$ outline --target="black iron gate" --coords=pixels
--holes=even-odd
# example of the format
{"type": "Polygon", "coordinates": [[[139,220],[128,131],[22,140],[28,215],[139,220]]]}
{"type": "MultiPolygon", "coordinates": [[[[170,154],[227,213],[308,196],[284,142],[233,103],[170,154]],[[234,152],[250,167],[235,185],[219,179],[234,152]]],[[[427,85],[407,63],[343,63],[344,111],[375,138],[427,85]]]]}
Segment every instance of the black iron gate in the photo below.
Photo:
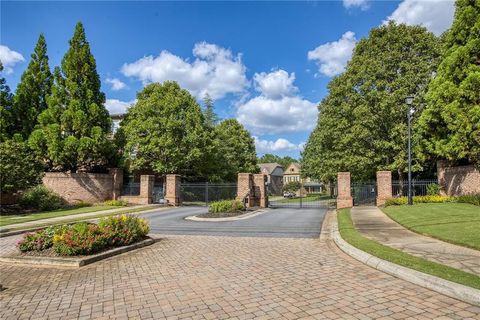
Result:
{"type": "Polygon", "coordinates": [[[163,184],[155,184],[153,189],[152,198],[152,202],[155,203],[164,203],[164,188],[163,184]]]}
{"type": "Polygon", "coordinates": [[[314,192],[308,193],[306,189],[302,185],[301,189],[294,193],[289,192],[285,192],[282,196],[269,196],[269,202],[268,206],[271,208],[298,208],[296,209],[305,208],[323,208],[334,207],[336,202],[336,186],[332,184],[333,185],[329,186],[325,192],[314,192]]]}
{"type": "Polygon", "coordinates": [[[353,183],[351,187],[351,193],[353,200],[354,206],[363,205],[374,205],[376,201],[377,189],[376,182],[372,181],[373,182],[361,182],[353,183]]]}
{"type": "Polygon", "coordinates": [[[235,199],[237,195],[237,183],[182,183],[180,189],[181,199],[183,205],[194,205],[207,206],[211,202],[225,200],[235,199]]]}

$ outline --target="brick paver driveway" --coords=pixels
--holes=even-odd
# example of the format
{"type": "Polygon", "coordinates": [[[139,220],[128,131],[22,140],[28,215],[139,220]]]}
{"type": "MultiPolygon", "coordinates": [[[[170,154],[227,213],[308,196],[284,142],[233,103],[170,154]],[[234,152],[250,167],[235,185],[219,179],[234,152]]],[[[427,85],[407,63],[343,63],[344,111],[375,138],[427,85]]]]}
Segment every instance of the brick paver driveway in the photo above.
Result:
{"type": "Polygon", "coordinates": [[[480,319],[480,309],[395,278],[366,266],[342,253],[328,240],[304,238],[231,237],[209,236],[170,236],[164,236],[152,246],[105,260],[79,269],[59,269],[43,267],[0,265],[0,282],[8,289],[0,293],[0,318],[5,319],[70,319],[74,318],[89,319],[113,318],[120,319],[251,319],[299,319],[365,319],[382,318],[386,319],[425,318],[480,319]]]}

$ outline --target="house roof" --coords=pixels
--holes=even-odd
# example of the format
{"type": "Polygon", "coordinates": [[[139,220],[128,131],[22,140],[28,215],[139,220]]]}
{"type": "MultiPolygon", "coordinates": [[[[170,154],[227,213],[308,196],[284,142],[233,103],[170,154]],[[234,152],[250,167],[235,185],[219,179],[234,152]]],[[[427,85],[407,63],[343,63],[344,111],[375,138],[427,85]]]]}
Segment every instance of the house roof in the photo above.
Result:
{"type": "Polygon", "coordinates": [[[282,168],[283,171],[283,167],[280,164],[276,163],[261,163],[257,165],[259,166],[261,171],[264,172],[266,171],[267,174],[272,174],[274,170],[278,167],[282,168]]]}
{"type": "Polygon", "coordinates": [[[301,164],[296,162],[293,162],[287,167],[284,174],[289,175],[287,174],[292,174],[296,175],[300,174],[301,170],[301,164]],[[291,168],[296,169],[292,172],[291,168]]]}

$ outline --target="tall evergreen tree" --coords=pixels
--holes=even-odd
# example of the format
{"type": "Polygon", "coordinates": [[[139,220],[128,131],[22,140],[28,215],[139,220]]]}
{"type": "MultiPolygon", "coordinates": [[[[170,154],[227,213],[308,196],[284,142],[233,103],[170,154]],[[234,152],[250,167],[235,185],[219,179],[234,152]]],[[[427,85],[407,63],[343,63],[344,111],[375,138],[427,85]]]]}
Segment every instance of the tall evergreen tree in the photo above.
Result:
{"type": "Polygon", "coordinates": [[[427,106],[420,119],[421,132],[423,136],[424,150],[427,154],[432,154],[438,157],[454,161],[466,160],[480,167],[480,30],[480,1],[470,0],[457,0],[453,25],[446,35],[446,50],[435,79],[430,83],[427,99],[427,106]]]}
{"type": "Polygon", "coordinates": [[[115,160],[116,154],[113,148],[113,143],[106,138],[110,132],[111,120],[105,106],[105,95],[100,90],[100,78],[96,70],[96,62],[90,50],[90,46],[86,38],[83,25],[79,22],[76,26],[73,38],[69,41],[70,47],[63,59],[60,67],[55,68],[54,75],[54,82],[51,95],[47,100],[48,108],[41,113],[38,118],[40,128],[32,133],[29,140],[32,148],[42,155],[49,170],[60,171],[72,170],[92,171],[104,168],[115,160]]]}
{"type": "Polygon", "coordinates": [[[328,83],[329,93],[319,106],[319,120],[305,147],[302,157],[303,166],[302,170],[308,176],[324,180],[334,180],[338,171],[350,171],[356,179],[369,179],[374,177],[375,171],[383,169],[394,170],[402,177],[407,166],[406,146],[407,138],[407,107],[405,103],[405,96],[415,95],[414,104],[416,108],[415,118],[420,113],[424,102],[424,94],[440,57],[440,40],[421,26],[398,25],[393,22],[371,30],[368,37],[359,41],[348,64],[345,72],[328,83]]]}
{"type": "Polygon", "coordinates": [[[208,93],[206,93],[203,99],[204,107],[203,112],[205,120],[205,123],[207,127],[211,128],[215,127],[219,120],[218,116],[217,115],[214,110],[214,107],[213,100],[208,93]]]}
{"type": "Polygon", "coordinates": [[[33,130],[37,122],[37,118],[40,113],[47,108],[47,98],[50,94],[53,81],[48,62],[47,47],[44,35],[40,34],[34,51],[31,55],[31,59],[29,65],[23,74],[17,87],[13,105],[14,123],[14,131],[21,134],[26,140],[33,130]]]}
{"type": "MultiPolygon", "coordinates": [[[[0,142],[6,140],[11,137],[12,131],[12,114],[11,110],[13,97],[10,91],[10,89],[6,82],[5,78],[0,75],[0,142]]],[[[2,63],[0,60],[0,74],[3,72],[4,68],[2,63]]]]}

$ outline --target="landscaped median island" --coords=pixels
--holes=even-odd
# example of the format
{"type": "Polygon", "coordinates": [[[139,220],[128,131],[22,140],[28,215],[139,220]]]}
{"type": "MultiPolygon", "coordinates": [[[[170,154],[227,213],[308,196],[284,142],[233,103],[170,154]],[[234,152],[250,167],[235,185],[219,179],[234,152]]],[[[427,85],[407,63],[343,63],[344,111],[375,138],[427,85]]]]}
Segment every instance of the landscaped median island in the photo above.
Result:
{"type": "Polygon", "coordinates": [[[245,213],[245,205],[241,201],[237,200],[224,200],[220,201],[209,203],[208,213],[202,214],[196,217],[203,218],[218,218],[233,217],[241,215],[245,213]]]}
{"type": "Polygon", "coordinates": [[[399,250],[386,246],[362,236],[355,228],[351,217],[350,209],[342,209],[337,212],[338,227],[341,237],[347,242],[353,246],[361,250],[379,258],[405,267],[435,276],[473,288],[480,289],[480,277],[472,274],[414,256],[399,250]]]}
{"type": "MultiPolygon", "coordinates": [[[[149,239],[147,235],[150,229],[148,222],[144,219],[129,215],[124,215],[102,218],[97,224],[85,222],[79,222],[75,224],[51,226],[33,233],[26,233],[21,240],[17,243],[18,253],[8,257],[3,257],[2,260],[11,258],[11,262],[22,262],[22,258],[32,258],[23,261],[36,263],[34,257],[51,264],[56,261],[54,258],[63,257],[71,257],[74,262],[73,258],[86,257],[117,248],[129,246],[143,241],[149,239]],[[51,263],[46,258],[53,258],[51,263]]],[[[64,259],[63,262],[68,261],[64,259]]]]}

